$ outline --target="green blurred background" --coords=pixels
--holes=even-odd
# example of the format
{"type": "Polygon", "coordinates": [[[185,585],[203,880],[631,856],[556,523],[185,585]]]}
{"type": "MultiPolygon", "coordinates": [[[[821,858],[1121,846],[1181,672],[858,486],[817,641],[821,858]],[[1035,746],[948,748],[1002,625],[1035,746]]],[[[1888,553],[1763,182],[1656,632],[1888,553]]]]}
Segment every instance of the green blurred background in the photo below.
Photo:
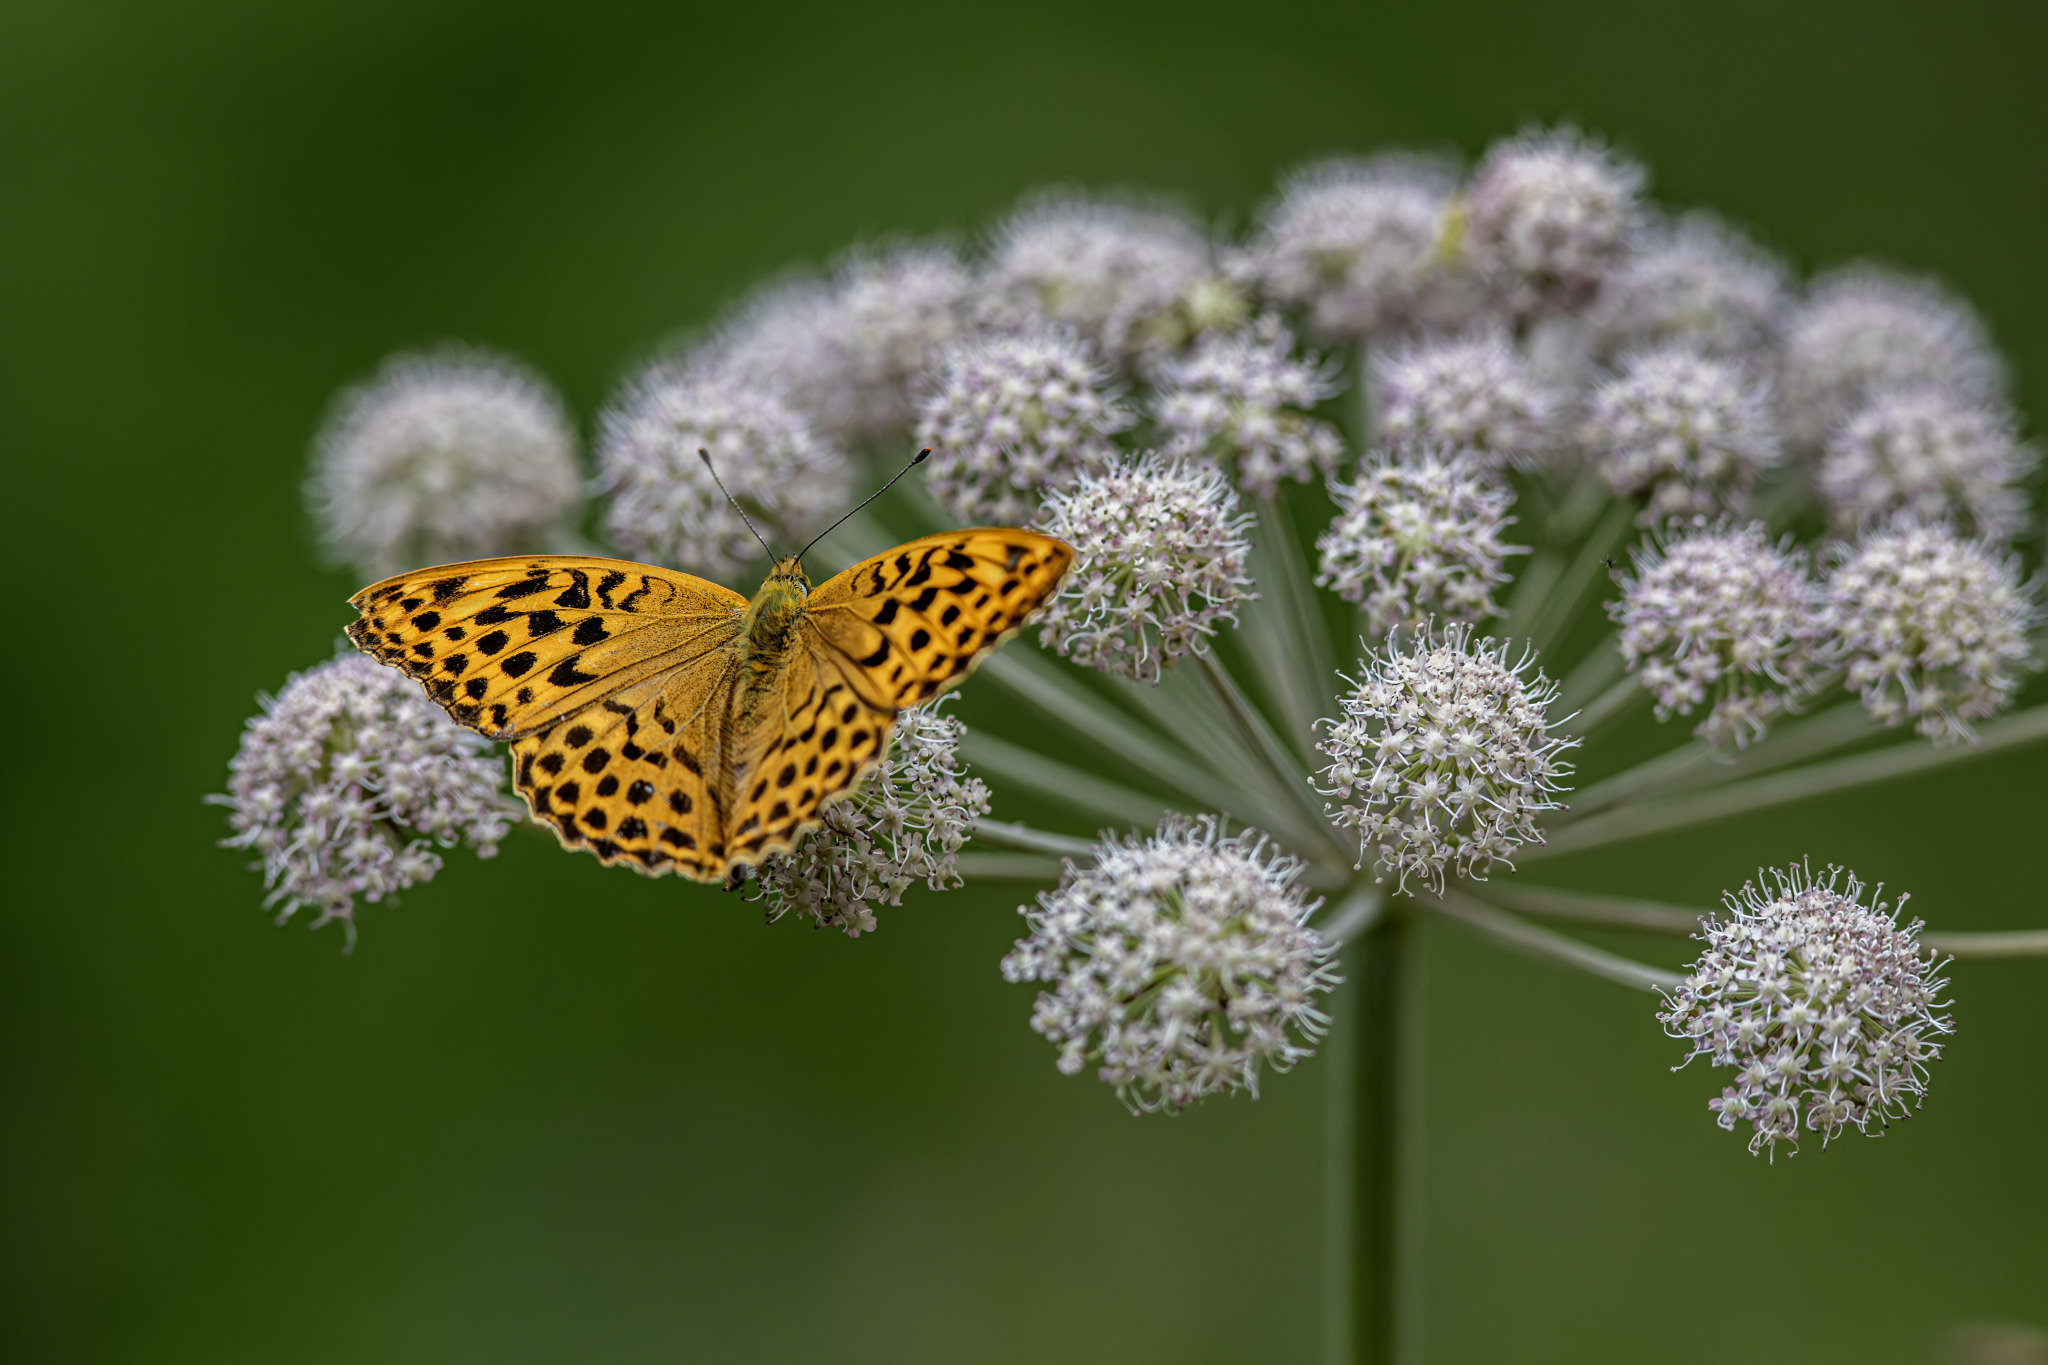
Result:
{"type": "MultiPolygon", "coordinates": [[[[995,963],[1017,931],[1014,889],[915,899],[860,942],[780,924],[704,889],[632,878],[526,838],[366,917],[363,944],[272,928],[211,807],[253,695],[330,652],[353,582],[315,566],[299,498],[304,446],[330,393],[393,349],[455,336],[516,351],[547,371],[586,417],[632,358],[758,279],[873,235],[972,230],[1041,182],[1165,188],[1241,224],[1285,167],[1313,154],[1400,142],[1472,151],[1530,119],[1576,118],[1648,160],[1666,203],[1716,205],[1808,267],[1867,252],[1944,274],[1981,306],[2037,404],[2048,363],[2047,7],[2020,3],[1378,4],[556,6],[469,2],[14,3],[0,11],[0,415],[12,530],[1,1018],[6,1061],[0,1349],[37,1361],[1312,1361],[1317,1348],[1321,1064],[1177,1119],[1130,1119],[1101,1085],[1061,1078],[995,963]]],[[[1953,972],[1959,1033],[1923,1114],[1890,1135],[1766,1165],[1710,1124],[1706,1073],[1673,1074],[1647,999],[1434,930],[1427,939],[1426,1348],[1432,1362],[1925,1362],[1951,1323],[2048,1317],[2048,963],[1969,965],[1953,972]]],[[[1582,885],[1694,900],[1803,852],[1916,892],[1913,908],[1944,928],[2048,924],[2048,754],[2039,749],[1548,870],[1582,885]]]]}

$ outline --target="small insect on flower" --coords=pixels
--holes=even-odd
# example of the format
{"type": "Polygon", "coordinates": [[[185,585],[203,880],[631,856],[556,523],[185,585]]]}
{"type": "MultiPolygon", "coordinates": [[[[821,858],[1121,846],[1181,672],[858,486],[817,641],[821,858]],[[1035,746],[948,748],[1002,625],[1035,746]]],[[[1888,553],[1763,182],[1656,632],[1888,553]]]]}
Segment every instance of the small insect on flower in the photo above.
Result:
{"type": "Polygon", "coordinates": [[[1918,942],[1921,921],[1897,924],[1905,895],[1892,907],[1839,867],[1816,879],[1802,863],[1764,875],[1724,898],[1728,917],[1709,919],[1700,935],[1707,947],[1658,1015],[1668,1034],[1691,1045],[1687,1061],[1704,1056],[1736,1077],[1709,1106],[1723,1130],[1748,1122],[1753,1155],[1788,1142],[1796,1153],[1801,1129],[1820,1134],[1823,1146],[1850,1126],[1875,1137],[1893,1120],[1906,1117],[1925,1100],[1928,1064],[1939,1057],[1953,1024],[1939,996],[1948,983],[1936,975],[1944,964],[1918,942]]]}
{"type": "Polygon", "coordinates": [[[1689,524],[1673,524],[1661,541],[1634,551],[1635,574],[1618,576],[1623,596],[1608,611],[1621,628],[1619,646],[1625,663],[1655,700],[1658,719],[1709,709],[1694,733],[1719,749],[1738,749],[1761,737],[1770,722],[1813,690],[1826,665],[1828,637],[1804,555],[1785,545],[1771,545],[1760,523],[1739,527],[1697,519],[1689,524]]]}
{"type": "Polygon", "coordinates": [[[605,529],[620,545],[645,561],[686,568],[716,578],[729,578],[762,554],[754,533],[722,493],[698,452],[707,450],[729,489],[768,536],[795,543],[819,528],[848,501],[853,470],[842,451],[818,437],[804,417],[774,390],[722,372],[658,363],[637,376],[604,413],[599,451],[600,475],[612,494],[605,529]]]}
{"type": "Polygon", "coordinates": [[[1136,681],[1156,683],[1162,670],[1188,655],[1205,653],[1220,621],[1235,622],[1238,605],[1256,596],[1247,572],[1252,516],[1239,510],[1238,496],[1215,466],[1146,454],[1082,476],[1073,488],[1048,494],[1039,528],[1075,547],[1076,565],[1040,617],[1042,643],[1081,665],[1136,681]]]}
{"type": "Polygon", "coordinates": [[[1094,348],[1069,330],[1038,328],[1016,332],[965,336],[945,349],[928,377],[915,431],[919,442],[935,451],[927,466],[927,484],[937,501],[963,524],[1029,524],[1046,492],[1070,485],[1084,470],[1103,467],[1116,456],[1112,435],[1136,421],[1094,348]]]}
{"type": "Polygon", "coordinates": [[[1376,637],[1398,629],[1417,629],[1433,618],[1474,623],[1498,613],[1492,591],[1510,578],[1503,567],[1507,556],[1528,551],[1503,541],[1514,496],[1482,463],[1454,450],[1430,448],[1403,457],[1376,451],[1361,462],[1353,485],[1330,485],[1340,513],[1317,541],[1320,562],[1317,583],[1362,606],[1368,630],[1376,637]]]}
{"type": "Polygon", "coordinates": [[[343,393],[315,443],[309,496],[324,538],[333,552],[372,578],[423,563],[558,548],[582,501],[577,440],[559,401],[547,384],[515,361],[486,352],[453,346],[434,353],[395,356],[367,384],[343,393]]]}
{"type": "Polygon", "coordinates": [[[1917,388],[1941,388],[1971,403],[1997,400],[2003,389],[2002,367],[1973,308],[1937,284],[1872,266],[1850,266],[1817,279],[1786,322],[1777,395],[1787,436],[1800,449],[1817,450],[1838,425],[1875,394],[1917,388]]]}
{"type": "Polygon", "coordinates": [[[1105,840],[1090,867],[1067,864],[1059,887],[1019,910],[1031,931],[1001,963],[1006,981],[1048,983],[1036,998],[1031,1027],[1060,1048],[1058,1069],[1071,1076],[1094,1060],[1098,1075],[1133,1112],[1178,1111],[1211,1094],[1248,1090],[1256,1099],[1262,1067],[1284,1072],[1312,1053],[1328,1022],[1317,1001],[1339,983],[1334,949],[1305,924],[1321,900],[1307,901],[1298,881],[1304,865],[1253,829],[1226,837],[1217,817],[1168,816],[1153,836],[1105,840]]]}
{"type": "Polygon", "coordinates": [[[2017,560],[1985,542],[1964,540],[1944,525],[1906,523],[1890,526],[1836,552],[1837,563],[1825,584],[1824,613],[1846,671],[1846,684],[1878,723],[1895,726],[1911,718],[1917,731],[1941,744],[1975,740],[1969,722],[1989,718],[2010,705],[2024,670],[2038,666],[2027,639],[2038,618],[2038,582],[2021,583],[2017,560]]]}
{"type": "Polygon", "coordinates": [[[874,930],[876,905],[900,906],[902,893],[921,881],[935,891],[960,886],[957,855],[970,836],[974,821],[990,811],[990,791],[982,780],[968,776],[957,751],[965,727],[958,719],[937,713],[938,702],[899,713],[888,754],[851,797],[824,807],[822,826],[808,834],[790,853],[765,860],[758,872],[759,886],[772,920],[794,910],[809,914],[818,926],[839,928],[851,938],[874,930]]]}
{"type": "Polygon", "coordinates": [[[1440,446],[1461,449],[1486,462],[1531,469],[1550,442],[1556,404],[1515,346],[1501,334],[1488,333],[1466,338],[1422,342],[1372,357],[1371,385],[1377,435],[1390,445],[1402,449],[1440,446]]]}
{"type": "Polygon", "coordinates": [[[1405,650],[1396,635],[1362,661],[1362,677],[1342,699],[1343,720],[1320,722],[1327,732],[1318,747],[1331,761],[1320,773],[1322,794],[1340,799],[1326,809],[1337,826],[1359,830],[1361,868],[1369,857],[1404,890],[1411,876],[1440,893],[1447,873],[1482,880],[1524,843],[1542,843],[1535,816],[1561,806],[1554,798],[1573,769],[1560,756],[1579,740],[1553,735],[1545,714],[1558,688],[1539,671],[1528,677],[1532,655],[1510,664],[1507,645],[1489,638],[1473,643],[1469,625],[1422,633],[1405,650]]]}
{"type": "Polygon", "coordinates": [[[1338,389],[1326,365],[1314,358],[1294,355],[1292,334],[1270,317],[1248,331],[1208,336],[1186,356],[1162,361],[1152,408],[1169,454],[1211,459],[1234,469],[1241,488],[1257,496],[1272,497],[1283,480],[1306,481],[1312,473],[1333,474],[1344,452],[1343,438],[1334,427],[1307,412],[1338,389]]]}
{"type": "Polygon", "coordinates": [[[466,842],[487,859],[516,817],[503,789],[504,767],[488,741],[456,725],[404,675],[352,654],[293,676],[282,692],[249,721],[230,769],[229,792],[207,799],[228,808],[232,835],[223,846],[255,850],[280,924],[304,906],[319,912],[313,928],[341,919],[353,947],[356,900],[375,901],[433,877],[442,865],[435,848],[466,842]]]}

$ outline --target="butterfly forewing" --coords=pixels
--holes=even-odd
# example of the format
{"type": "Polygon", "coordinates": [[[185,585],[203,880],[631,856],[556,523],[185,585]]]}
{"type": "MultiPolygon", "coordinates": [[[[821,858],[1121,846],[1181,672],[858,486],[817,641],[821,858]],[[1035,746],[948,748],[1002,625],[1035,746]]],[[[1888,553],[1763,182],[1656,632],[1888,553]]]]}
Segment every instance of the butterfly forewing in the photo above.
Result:
{"type": "Polygon", "coordinates": [[[416,678],[457,720],[494,738],[513,739],[570,716],[625,687],[714,652],[737,636],[747,601],[726,588],[686,575],[608,559],[542,556],[476,561],[424,570],[371,585],[350,599],[362,617],[347,629],[357,647],[416,678]]]}

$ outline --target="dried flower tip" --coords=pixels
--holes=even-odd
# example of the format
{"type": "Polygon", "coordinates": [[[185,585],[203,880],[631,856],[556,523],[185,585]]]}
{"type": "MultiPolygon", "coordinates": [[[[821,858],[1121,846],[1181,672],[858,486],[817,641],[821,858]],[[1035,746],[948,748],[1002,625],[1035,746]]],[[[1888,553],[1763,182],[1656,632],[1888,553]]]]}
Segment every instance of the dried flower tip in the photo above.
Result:
{"type": "Polygon", "coordinates": [[[913,415],[913,384],[966,322],[974,287],[971,273],[952,250],[932,244],[854,254],[827,282],[801,281],[776,287],[749,304],[704,351],[702,364],[741,378],[753,387],[774,389],[822,435],[844,441],[898,437],[913,415]]]}
{"type": "Polygon", "coordinates": [[[1205,337],[1186,357],[1163,361],[1152,412],[1170,454],[1210,459],[1234,468],[1240,486],[1256,496],[1272,496],[1283,479],[1306,481],[1312,473],[1333,474],[1343,453],[1343,438],[1333,426],[1308,415],[1308,410],[1338,390],[1326,366],[1315,359],[1294,356],[1292,334],[1269,318],[1253,330],[1205,337]]]}
{"type": "Polygon", "coordinates": [[[514,817],[503,789],[504,769],[487,740],[457,725],[404,675],[362,657],[349,654],[297,675],[248,722],[230,769],[229,791],[207,799],[228,808],[232,835],[222,846],[255,850],[269,892],[264,906],[278,906],[281,925],[303,906],[319,912],[313,928],[341,919],[353,946],[356,899],[372,902],[433,877],[442,865],[435,848],[468,842],[480,857],[491,857],[514,817]]]}
{"type": "Polygon", "coordinates": [[[1469,625],[1422,633],[1405,652],[1395,635],[1363,660],[1363,677],[1342,700],[1343,720],[1321,722],[1327,732],[1318,747],[1330,760],[1317,790],[1340,801],[1326,807],[1337,826],[1359,830],[1361,868],[1369,857],[1404,890],[1411,875],[1440,893],[1447,873],[1482,880],[1524,843],[1542,843],[1535,816],[1561,806],[1553,797],[1572,770],[1559,756],[1579,741],[1551,735],[1545,713],[1558,690],[1539,670],[1530,678],[1531,654],[1510,665],[1506,645],[1490,638],[1473,643],[1469,625]]]}
{"type": "Polygon", "coordinates": [[[1740,749],[1761,736],[1773,719],[1812,692],[1827,664],[1827,635],[1804,556],[1787,545],[1772,546],[1759,523],[1738,527],[1698,519],[1685,526],[1674,524],[1661,544],[1646,545],[1633,552],[1635,573],[1621,577],[1622,598],[1607,609],[1621,628],[1620,647],[1625,664],[1654,699],[1658,720],[1709,708],[1694,733],[1719,749],[1740,749]]]}
{"type": "Polygon", "coordinates": [[[982,278],[990,322],[1007,327],[1039,320],[1073,328],[1120,361],[1146,352],[1177,349],[1205,329],[1234,327],[1245,319],[1245,301],[1218,273],[1210,240],[1194,222],[1174,211],[1075,197],[1053,197],[1027,205],[1000,227],[982,278]]]}
{"type": "Polygon", "coordinates": [[[1091,868],[1067,866],[1057,890],[1039,893],[1037,907],[1020,907],[1030,932],[1001,963],[1006,980],[1049,983],[1036,999],[1031,1027],[1061,1049],[1057,1068],[1070,1076],[1094,1060],[1098,1075],[1135,1112],[1178,1111],[1211,1094],[1248,1090],[1256,1099],[1262,1066],[1284,1072],[1311,1053],[1329,1022],[1316,1003],[1339,982],[1334,949],[1304,923],[1317,906],[1297,883],[1303,864],[1253,829],[1226,838],[1216,817],[1168,816],[1152,837],[1104,841],[1091,868]]]}
{"type": "Polygon", "coordinates": [[[1874,719],[1888,726],[1913,718],[1916,730],[1940,743],[1974,740],[1968,722],[1988,718],[2010,705],[2022,670],[2037,666],[2026,639],[2037,619],[2035,584],[2021,585],[2018,562],[1985,542],[1963,540],[1945,525],[1902,523],[1874,532],[1854,547],[1842,547],[1825,588],[1825,615],[1847,669],[1846,682],[1874,719]]]}
{"type": "Polygon", "coordinates": [[[963,524],[1027,524],[1035,515],[1046,491],[1067,486],[1084,470],[1107,464],[1117,453],[1111,436],[1136,420],[1090,345],[1069,331],[1038,329],[1015,333],[963,337],[942,352],[918,412],[917,440],[935,452],[927,464],[927,485],[941,504],[963,524]]]}
{"type": "Polygon", "coordinates": [[[1475,174],[1466,196],[1463,247],[1505,310],[1515,317],[1574,311],[1591,301],[1605,279],[1624,261],[1641,216],[1639,201],[1644,179],[1642,169],[1570,128],[1529,131],[1491,147],[1475,174]]]}
{"type": "Polygon", "coordinates": [[[698,451],[708,450],[725,485],[771,542],[794,544],[848,504],[852,473],[841,450],[819,438],[800,414],[774,392],[720,373],[657,363],[632,381],[604,414],[599,449],[600,474],[612,498],[604,523],[611,538],[641,559],[685,568],[715,578],[729,578],[761,556],[760,546],[703,465],[698,451]]]}
{"type": "Polygon", "coordinates": [[[1510,578],[1503,567],[1506,556],[1528,551],[1502,542],[1514,496],[1483,465],[1453,450],[1429,449],[1401,459],[1380,451],[1362,461],[1355,484],[1331,486],[1340,513],[1316,543],[1321,561],[1316,583],[1361,606],[1369,632],[1377,638],[1391,631],[1419,629],[1434,618],[1473,623],[1498,613],[1492,590],[1510,578]]]}
{"type": "Polygon", "coordinates": [[[1548,443],[1555,404],[1515,347],[1502,335],[1486,334],[1467,338],[1424,342],[1374,357],[1371,366],[1373,406],[1379,438],[1397,447],[1447,446],[1465,450],[1491,463],[1531,467],[1548,443]]]}
{"type": "Polygon", "coordinates": [[[1250,515],[1240,512],[1237,494],[1214,466],[1147,454],[1083,476],[1071,489],[1048,494],[1039,527],[1075,546],[1076,560],[1059,593],[1040,615],[1041,642],[1079,664],[1136,681],[1156,683],[1162,670],[1186,655],[1205,653],[1220,621],[1236,622],[1238,605],[1255,596],[1248,573],[1250,515]]]}
{"type": "Polygon", "coordinates": [[[1818,280],[1788,320],[1784,334],[1778,395],[1787,436],[1803,449],[1817,449],[1839,424],[1876,393],[1924,387],[1942,388],[1969,402],[1992,402],[2003,392],[2001,367],[1981,323],[1969,305],[1936,283],[1865,265],[1848,267],[1818,280]]]}
{"type": "Polygon", "coordinates": [[[1707,946],[1682,984],[1668,995],[1659,1017],[1669,1035],[1689,1043],[1690,1055],[1735,1071],[1735,1079],[1709,1107],[1724,1130],[1748,1121],[1753,1155],[1789,1142],[1796,1153],[1801,1128],[1820,1134],[1823,1146],[1851,1125],[1870,1136],[1917,1108],[1926,1096],[1927,1064],[1938,1058],[1953,1024],[1937,997],[1949,983],[1935,975],[1944,965],[1919,943],[1920,920],[1899,926],[1898,909],[1883,902],[1876,887],[1867,906],[1863,884],[1837,867],[1818,880],[1802,865],[1770,870],[1775,892],[1747,882],[1739,895],[1724,896],[1728,918],[1714,917],[1699,936],[1707,946]]]}
{"type": "Polygon", "coordinates": [[[1773,345],[1789,303],[1788,272],[1782,263],[1715,218],[1694,213],[1655,232],[1636,253],[1616,269],[1587,318],[1599,354],[1612,357],[1647,348],[1682,345],[1712,356],[1738,360],[1756,355],[1773,345]]]}
{"type": "Polygon", "coordinates": [[[576,437],[559,401],[543,380],[512,360],[481,351],[453,347],[431,354],[397,356],[387,361],[372,381],[342,393],[314,446],[309,496],[324,539],[335,553],[372,578],[438,562],[558,548],[582,500],[576,437]]]}
{"type": "Polygon", "coordinates": [[[1780,447],[1767,393],[1735,363],[1683,348],[1666,348],[1637,355],[1626,362],[1620,374],[1596,387],[1581,438],[1590,456],[1597,461],[1618,495],[1644,495],[1640,524],[1654,525],[1672,516],[1710,514],[1739,505],[1761,472],[1780,459],[1780,447]]]}
{"type": "Polygon", "coordinates": [[[958,719],[937,713],[939,702],[900,712],[885,759],[865,777],[852,796],[827,804],[822,811],[823,826],[809,833],[791,853],[766,859],[758,871],[760,893],[773,920],[793,910],[809,914],[818,926],[839,928],[852,938],[874,930],[876,905],[900,906],[902,893],[920,881],[935,891],[960,886],[956,860],[977,819],[990,812],[990,794],[985,782],[969,776],[957,750],[966,728],[958,719]]]}
{"type": "Polygon", "coordinates": [[[1970,401],[1940,389],[1924,388],[1876,396],[1840,427],[1829,441],[1814,481],[1838,531],[1853,532],[1901,512],[1920,520],[1951,520],[1967,533],[2007,541],[2026,527],[2027,501],[2017,484],[2035,467],[2036,455],[2018,441],[2011,416],[2003,408],[1970,401]]]}
{"type": "Polygon", "coordinates": [[[1267,298],[1289,307],[1305,309],[1315,332],[1333,338],[1354,338],[1394,327],[1459,325],[1469,318],[1474,302],[1469,278],[1458,272],[1446,249],[1457,179],[1450,167],[1419,157],[1393,155],[1364,160],[1338,159],[1309,167],[1288,178],[1246,256],[1245,269],[1267,298]]]}

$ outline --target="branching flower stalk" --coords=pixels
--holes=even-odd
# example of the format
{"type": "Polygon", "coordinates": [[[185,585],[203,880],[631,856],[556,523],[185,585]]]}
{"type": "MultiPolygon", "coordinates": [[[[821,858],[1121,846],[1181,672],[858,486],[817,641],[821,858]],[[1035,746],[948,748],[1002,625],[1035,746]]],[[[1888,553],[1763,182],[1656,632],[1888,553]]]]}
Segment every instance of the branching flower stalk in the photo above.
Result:
{"type": "MultiPolygon", "coordinates": [[[[1031,1019],[1063,1073],[1095,1076],[1136,1113],[1176,1112],[1291,1069],[1333,1028],[1349,1049],[1333,1198],[1329,1360],[1388,1363],[1408,1347],[1401,1200],[1404,1029],[1417,924],[1436,917],[1521,953],[1660,997],[1662,1026],[1727,1076],[1701,1110],[1772,1154],[1897,1122],[1926,1099],[1948,1020],[1940,959],[2048,955],[2048,931],[1970,933],[1923,887],[1934,927],[1904,923],[1851,873],[1782,869],[1745,884],[1721,919],[1659,896],[1600,897],[1534,882],[1545,859],[1932,771],[2048,738],[2048,705],[2019,706],[2043,649],[2028,447],[1987,330],[1968,304],[1928,281],[1854,264],[1805,283],[1720,221],[1658,215],[1642,168],[1572,129],[1534,129],[1496,145],[1472,171],[1405,155],[1323,163],[1290,177],[1242,243],[1177,208],[1070,196],[1031,199],[975,252],[912,242],[739,301],[698,349],[657,362],[621,388],[599,439],[601,532],[618,551],[751,585],[760,550],[691,457],[705,446],[749,514],[789,540],[824,522],[915,442],[933,448],[923,475],[844,524],[818,552],[843,564],[921,533],[969,524],[1029,525],[1074,545],[1078,563],[1032,629],[986,661],[960,715],[907,712],[891,759],[759,880],[768,907],[858,935],[889,926],[906,892],[978,881],[1038,884],[1003,975],[1038,987],[1031,1019]],[[1580,940],[1569,925],[1701,937],[1699,960],[1683,975],[1580,940]],[[1615,725],[1648,710],[1671,741],[1660,753],[1585,786],[1615,725]],[[1045,828],[1014,819],[1014,795],[1053,813],[1045,828]]],[[[365,662],[302,677],[255,722],[231,776],[231,844],[260,852],[274,901],[354,923],[357,904],[430,879],[450,843],[494,849],[505,816],[476,739],[365,662]]],[[[574,447],[545,387],[508,362],[396,363],[343,403],[317,448],[313,508],[329,547],[370,570],[401,554],[545,552],[567,533],[574,447]]]]}

